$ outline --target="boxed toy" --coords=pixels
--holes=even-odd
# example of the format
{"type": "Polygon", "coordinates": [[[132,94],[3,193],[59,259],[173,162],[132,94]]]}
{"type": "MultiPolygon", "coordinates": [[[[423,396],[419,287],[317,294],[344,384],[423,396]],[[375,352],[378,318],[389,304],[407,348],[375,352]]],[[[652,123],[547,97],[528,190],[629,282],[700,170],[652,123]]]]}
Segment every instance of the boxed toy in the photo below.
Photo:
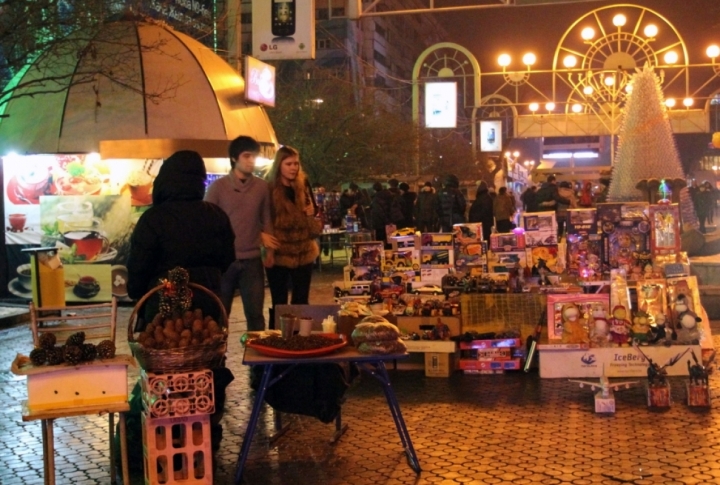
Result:
{"type": "Polygon", "coordinates": [[[665,205],[651,205],[649,209],[649,215],[651,230],[651,251],[653,256],[679,254],[681,247],[680,229],[681,231],[680,213],[678,204],[667,204],[665,205]]]}
{"type": "Polygon", "coordinates": [[[348,282],[355,281],[372,281],[383,276],[379,266],[352,266],[348,265],[344,267],[344,281],[348,282]]]}
{"type": "Polygon", "coordinates": [[[548,212],[527,213],[523,215],[523,226],[525,230],[525,241],[527,246],[531,247],[557,244],[557,225],[556,216],[553,210],[548,212]]]}
{"type": "Polygon", "coordinates": [[[499,233],[491,234],[490,239],[490,249],[494,252],[499,252],[503,251],[507,252],[514,251],[520,251],[525,249],[526,243],[525,234],[519,231],[516,234],[515,232],[509,233],[499,233]]]}
{"type": "Polygon", "coordinates": [[[422,268],[443,269],[451,268],[454,264],[454,252],[452,246],[441,249],[426,249],[424,248],[420,250],[420,263],[422,268]]]}
{"type": "Polygon", "coordinates": [[[468,244],[481,242],[483,238],[482,227],[482,223],[466,223],[462,224],[454,224],[453,227],[454,242],[456,246],[460,245],[460,246],[468,244]]]}
{"type": "Polygon", "coordinates": [[[383,267],[384,249],[384,242],[374,241],[368,242],[356,242],[352,244],[351,259],[351,266],[375,266],[381,268],[383,267]]]}
{"type": "Polygon", "coordinates": [[[642,268],[650,258],[649,236],[650,226],[646,216],[648,204],[637,201],[637,203],[608,203],[598,204],[597,212],[598,222],[603,236],[603,272],[608,272],[612,269],[618,268],[625,269],[629,279],[639,279],[632,276],[633,272],[642,272],[642,268]]]}
{"type": "Polygon", "coordinates": [[[418,248],[441,248],[452,247],[453,243],[453,233],[424,233],[419,237],[419,242],[416,238],[415,247],[418,248]]]}
{"type": "Polygon", "coordinates": [[[542,260],[549,270],[554,273],[560,273],[562,270],[562,266],[558,251],[558,246],[538,246],[530,248],[531,268],[536,269],[542,260]]]}
{"type": "Polygon", "coordinates": [[[488,260],[488,269],[490,273],[508,273],[513,269],[519,266],[522,272],[527,265],[526,251],[522,250],[523,251],[503,252],[488,252],[487,258],[488,260]]]}
{"type": "Polygon", "coordinates": [[[384,262],[383,271],[386,272],[395,270],[398,271],[403,271],[410,270],[419,271],[420,265],[419,252],[411,248],[405,248],[407,249],[387,250],[384,254],[384,262]]]}
{"type": "Polygon", "coordinates": [[[602,312],[605,318],[609,318],[609,294],[548,294],[547,299],[547,310],[548,340],[572,344],[586,343],[590,342],[593,319],[602,312]]]}
{"type": "Polygon", "coordinates": [[[600,279],[602,275],[602,240],[601,236],[595,233],[569,233],[567,237],[567,270],[568,274],[577,275],[586,281],[600,279]]]}
{"type": "Polygon", "coordinates": [[[597,234],[598,230],[597,217],[597,212],[595,208],[580,208],[576,209],[568,209],[567,234],[597,234]]]}

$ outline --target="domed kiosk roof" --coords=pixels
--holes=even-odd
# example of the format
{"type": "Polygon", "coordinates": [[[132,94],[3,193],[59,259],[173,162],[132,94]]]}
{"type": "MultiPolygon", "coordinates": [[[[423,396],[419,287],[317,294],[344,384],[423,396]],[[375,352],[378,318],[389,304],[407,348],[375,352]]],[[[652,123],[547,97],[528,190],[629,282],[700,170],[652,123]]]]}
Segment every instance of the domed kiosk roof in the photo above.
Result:
{"type": "Polygon", "coordinates": [[[0,153],[77,153],[100,152],[103,158],[162,158],[181,148],[195,149],[204,156],[227,157],[227,141],[241,135],[252,136],[264,145],[277,145],[276,136],[264,108],[246,102],[244,98],[245,81],[231,66],[209,49],[190,37],[165,26],[145,22],[124,20],[106,24],[101,31],[90,39],[82,39],[79,34],[74,40],[45,53],[13,80],[18,87],[4,110],[5,118],[0,119],[0,153]]]}

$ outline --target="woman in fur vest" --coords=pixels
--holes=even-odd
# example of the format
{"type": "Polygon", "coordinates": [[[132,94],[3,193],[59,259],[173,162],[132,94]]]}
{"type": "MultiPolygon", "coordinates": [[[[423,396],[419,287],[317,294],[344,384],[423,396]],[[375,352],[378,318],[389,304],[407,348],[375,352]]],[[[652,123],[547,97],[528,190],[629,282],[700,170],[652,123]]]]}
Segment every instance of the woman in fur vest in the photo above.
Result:
{"type": "Polygon", "coordinates": [[[279,247],[274,250],[274,255],[266,260],[266,271],[272,299],[269,327],[275,328],[274,312],[276,305],[283,305],[288,303],[288,282],[292,288],[291,304],[308,304],[309,292],[313,265],[319,254],[319,249],[316,239],[321,231],[321,224],[314,216],[317,210],[311,188],[301,167],[298,150],[288,146],[282,146],[277,152],[267,178],[271,195],[272,218],[279,247]]]}

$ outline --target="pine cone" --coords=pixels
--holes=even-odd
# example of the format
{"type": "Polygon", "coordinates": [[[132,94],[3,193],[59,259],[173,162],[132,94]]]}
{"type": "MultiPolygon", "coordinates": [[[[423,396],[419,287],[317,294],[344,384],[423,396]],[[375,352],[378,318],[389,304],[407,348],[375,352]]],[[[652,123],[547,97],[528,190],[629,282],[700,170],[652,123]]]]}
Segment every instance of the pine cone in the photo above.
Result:
{"type": "Polygon", "coordinates": [[[70,345],[65,345],[63,356],[66,363],[72,365],[76,365],[82,361],[83,354],[82,350],[80,346],[70,345]]]}
{"type": "Polygon", "coordinates": [[[109,359],[114,357],[116,352],[115,344],[110,340],[104,340],[98,344],[97,349],[97,354],[98,358],[103,359],[109,359]]]}
{"type": "Polygon", "coordinates": [[[83,361],[93,361],[97,356],[97,350],[95,345],[91,343],[84,343],[81,348],[83,361]]]}
{"type": "Polygon", "coordinates": [[[62,347],[55,347],[46,351],[47,355],[47,361],[48,365],[61,365],[64,361],[64,353],[62,347]]]}
{"type": "Polygon", "coordinates": [[[81,347],[85,340],[85,333],[83,332],[78,332],[76,333],[71,335],[66,341],[66,346],[72,346],[81,347]]]}
{"type": "Polygon", "coordinates": [[[55,347],[57,339],[54,333],[49,332],[45,332],[40,335],[39,340],[39,346],[42,348],[47,350],[52,349],[55,347]]]}
{"type": "Polygon", "coordinates": [[[33,365],[37,366],[41,366],[46,364],[47,360],[47,351],[43,348],[34,348],[30,353],[30,359],[33,365]]]}

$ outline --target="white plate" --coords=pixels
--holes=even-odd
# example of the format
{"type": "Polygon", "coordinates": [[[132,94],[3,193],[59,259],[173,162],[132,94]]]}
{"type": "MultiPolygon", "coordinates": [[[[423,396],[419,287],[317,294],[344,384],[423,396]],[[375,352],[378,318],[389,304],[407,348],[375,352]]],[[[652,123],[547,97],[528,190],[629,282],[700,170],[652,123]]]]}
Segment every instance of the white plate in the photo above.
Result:
{"type": "Polygon", "coordinates": [[[32,299],[32,291],[27,289],[19,283],[19,278],[16,277],[8,283],[8,290],[14,295],[19,297],[28,299],[32,299]]]}

